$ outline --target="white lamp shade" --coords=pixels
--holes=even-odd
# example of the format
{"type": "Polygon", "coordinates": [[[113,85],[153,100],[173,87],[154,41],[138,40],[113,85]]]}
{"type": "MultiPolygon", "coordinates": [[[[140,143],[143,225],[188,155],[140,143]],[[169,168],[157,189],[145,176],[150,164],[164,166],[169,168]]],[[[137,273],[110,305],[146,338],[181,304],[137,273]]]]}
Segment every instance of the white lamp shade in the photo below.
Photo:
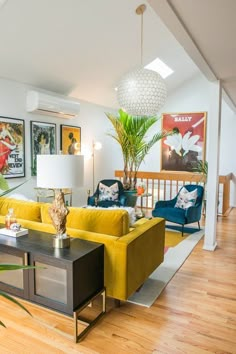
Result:
{"type": "Polygon", "coordinates": [[[37,187],[44,188],[60,189],[69,188],[74,188],[83,186],[84,174],[84,157],[81,155],[37,155],[37,187]]]}

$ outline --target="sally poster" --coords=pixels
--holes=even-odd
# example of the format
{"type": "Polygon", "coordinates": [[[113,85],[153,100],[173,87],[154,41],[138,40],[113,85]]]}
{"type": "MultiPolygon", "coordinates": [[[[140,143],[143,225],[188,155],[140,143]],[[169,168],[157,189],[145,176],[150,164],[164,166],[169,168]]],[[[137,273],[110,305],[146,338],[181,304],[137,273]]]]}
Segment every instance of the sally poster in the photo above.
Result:
{"type": "Polygon", "coordinates": [[[20,119],[16,119],[4,117],[0,117],[0,173],[6,178],[25,177],[25,163],[24,130],[24,121],[20,119]]]}
{"type": "Polygon", "coordinates": [[[161,170],[180,171],[187,171],[192,172],[198,161],[205,159],[205,149],[206,141],[205,143],[206,129],[206,112],[197,112],[193,113],[164,113],[162,116],[162,128],[167,131],[175,129],[176,134],[169,136],[166,138],[162,139],[161,160],[161,170]]]}

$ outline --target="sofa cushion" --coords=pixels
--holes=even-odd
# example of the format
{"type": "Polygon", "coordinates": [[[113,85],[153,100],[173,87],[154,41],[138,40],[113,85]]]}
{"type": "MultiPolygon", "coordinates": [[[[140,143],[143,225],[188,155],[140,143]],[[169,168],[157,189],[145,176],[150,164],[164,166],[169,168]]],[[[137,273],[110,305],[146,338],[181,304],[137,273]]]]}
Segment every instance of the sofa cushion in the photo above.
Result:
{"type": "Polygon", "coordinates": [[[180,191],[178,195],[176,204],[175,205],[176,208],[186,209],[190,207],[195,205],[197,197],[197,189],[193,189],[195,190],[189,192],[186,188],[183,187],[180,191]]]}
{"type": "Polygon", "coordinates": [[[51,224],[52,224],[52,222],[51,218],[49,214],[49,207],[52,205],[49,203],[42,203],[41,206],[41,217],[42,223],[51,224]]]}
{"type": "MultiPolygon", "coordinates": [[[[107,209],[87,208],[69,207],[69,213],[67,217],[67,228],[73,228],[81,230],[95,232],[119,237],[124,235],[129,232],[129,216],[127,211],[122,209],[107,209]]],[[[52,204],[44,203],[41,207],[41,215],[43,223],[52,224],[52,222],[48,212],[49,206],[52,204]]]]}
{"type": "Polygon", "coordinates": [[[110,186],[108,186],[100,182],[99,185],[99,201],[118,201],[119,193],[119,189],[118,184],[117,182],[110,186]]]}
{"type": "Polygon", "coordinates": [[[18,200],[10,198],[0,198],[0,215],[4,215],[3,216],[7,215],[9,207],[14,209],[14,214],[17,218],[34,221],[39,222],[41,222],[41,203],[35,202],[18,200]]]}
{"type": "Polygon", "coordinates": [[[87,231],[96,232],[119,237],[124,235],[129,232],[129,221],[128,212],[124,210],[116,210],[106,209],[100,209],[74,208],[69,208],[70,212],[67,217],[67,227],[74,228],[87,231]]]}

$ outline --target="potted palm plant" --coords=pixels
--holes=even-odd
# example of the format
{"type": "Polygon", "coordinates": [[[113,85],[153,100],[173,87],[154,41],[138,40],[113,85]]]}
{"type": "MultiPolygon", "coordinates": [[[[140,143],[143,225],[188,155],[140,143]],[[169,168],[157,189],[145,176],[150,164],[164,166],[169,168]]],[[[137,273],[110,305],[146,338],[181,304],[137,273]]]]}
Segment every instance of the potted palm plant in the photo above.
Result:
{"type": "Polygon", "coordinates": [[[124,190],[136,191],[137,177],[137,173],[141,164],[152,147],[160,140],[165,137],[174,133],[174,131],[166,132],[168,131],[162,131],[155,134],[150,138],[147,137],[148,130],[160,119],[156,117],[138,117],[132,116],[120,109],[118,117],[110,113],[106,113],[106,115],[113,126],[114,132],[107,134],[110,136],[119,144],[122,152],[124,165],[123,169],[124,173],[123,180],[124,190]]]}

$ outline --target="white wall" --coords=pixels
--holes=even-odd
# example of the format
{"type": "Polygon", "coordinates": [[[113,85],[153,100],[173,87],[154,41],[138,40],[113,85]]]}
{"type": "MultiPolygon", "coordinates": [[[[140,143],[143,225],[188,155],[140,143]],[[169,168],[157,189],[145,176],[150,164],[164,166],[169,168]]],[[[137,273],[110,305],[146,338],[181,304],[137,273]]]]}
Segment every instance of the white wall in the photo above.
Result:
{"type": "MultiPolygon", "coordinates": [[[[24,194],[28,198],[35,200],[35,194],[34,187],[36,187],[36,177],[31,177],[31,152],[30,129],[30,121],[36,121],[56,123],[57,131],[57,149],[60,150],[60,124],[69,125],[73,125],[81,127],[81,138],[82,146],[86,145],[92,152],[92,141],[102,141],[102,150],[95,152],[95,182],[103,178],[113,178],[115,168],[122,168],[122,164],[118,165],[114,157],[120,153],[117,144],[111,142],[111,138],[106,135],[111,126],[104,112],[111,111],[107,108],[81,101],[81,107],[79,117],[75,119],[64,119],[36,114],[27,113],[25,108],[26,96],[29,86],[12,81],[0,79],[0,116],[22,119],[25,121],[25,154],[26,178],[12,178],[7,180],[11,187],[19,184],[26,180],[28,182],[12,193],[24,194]]],[[[85,187],[73,193],[73,205],[79,205],[86,204],[87,192],[88,189],[92,190],[92,158],[85,160],[85,187]]]]}
{"type": "MultiPolygon", "coordinates": [[[[189,112],[206,111],[209,118],[210,110],[210,84],[201,73],[183,84],[181,87],[177,88],[176,92],[169,94],[165,105],[159,114],[171,112],[189,112]]],[[[221,135],[220,150],[219,174],[224,175],[232,172],[236,176],[236,160],[233,155],[235,150],[234,143],[235,140],[234,133],[236,129],[236,115],[223,100],[222,107],[221,135]]],[[[141,170],[152,171],[160,171],[160,144],[156,144],[146,159],[146,163],[141,166],[141,170]]],[[[230,203],[232,206],[236,206],[236,177],[231,184],[231,198],[230,203]]],[[[207,146],[209,140],[207,137],[206,152],[206,160],[208,159],[207,152],[214,147],[207,146]]],[[[207,128],[207,136],[209,136],[210,132],[207,128]]],[[[160,130],[160,124],[155,128],[160,130]]]]}
{"type": "MultiPolygon", "coordinates": [[[[168,97],[166,104],[162,111],[165,112],[189,112],[206,111],[209,117],[210,97],[210,83],[206,80],[202,74],[199,74],[179,88],[178,88],[176,92],[168,97]]],[[[236,175],[236,159],[233,158],[234,144],[234,134],[236,127],[236,114],[231,109],[223,100],[222,105],[221,132],[220,155],[219,174],[227,174],[233,171],[236,175]]],[[[207,144],[206,149],[206,160],[208,150],[215,147],[209,147],[207,144]]],[[[207,136],[209,136],[210,132],[207,128],[207,136]]],[[[208,144],[209,139],[207,137],[206,141],[208,144]]]]}
{"type": "MultiPolygon", "coordinates": [[[[110,178],[114,177],[114,170],[123,168],[122,156],[119,148],[115,141],[106,134],[112,131],[111,125],[104,112],[112,112],[111,109],[81,101],[81,110],[78,118],[74,119],[60,119],[52,117],[27,113],[25,109],[26,94],[29,87],[25,85],[11,81],[0,79],[0,116],[25,119],[26,177],[29,181],[16,192],[25,194],[29,198],[35,199],[35,193],[33,188],[36,186],[36,177],[31,177],[30,120],[57,123],[57,146],[59,152],[60,140],[60,124],[81,126],[81,137],[82,147],[85,145],[92,150],[92,141],[100,141],[103,146],[101,151],[95,151],[95,186],[101,178],[110,178]]],[[[163,108],[159,115],[163,112],[184,112],[209,111],[210,90],[208,81],[200,74],[199,74],[177,89],[175,93],[169,94],[166,104],[163,108]]],[[[227,105],[223,101],[222,110],[222,123],[220,161],[220,174],[226,174],[232,171],[236,176],[236,160],[233,155],[234,151],[234,133],[236,130],[236,116],[227,105]]],[[[92,190],[92,159],[85,160],[85,183],[84,188],[74,192],[73,205],[82,205],[86,203],[87,189],[92,190]]],[[[160,171],[160,144],[158,143],[150,152],[141,166],[140,170],[147,171],[160,171]]],[[[10,186],[18,184],[25,179],[8,179],[10,186]]],[[[231,205],[236,205],[235,189],[233,185],[231,200],[231,205]]],[[[160,130],[160,121],[152,129],[151,134],[160,130]]],[[[207,134],[211,133],[207,130],[207,134]]]]}
{"type": "Polygon", "coordinates": [[[219,173],[223,175],[233,172],[233,180],[231,183],[231,188],[230,205],[236,207],[236,167],[235,148],[234,141],[235,143],[236,120],[236,115],[228,106],[225,102],[223,102],[222,109],[221,137],[220,148],[220,156],[219,173]]]}

